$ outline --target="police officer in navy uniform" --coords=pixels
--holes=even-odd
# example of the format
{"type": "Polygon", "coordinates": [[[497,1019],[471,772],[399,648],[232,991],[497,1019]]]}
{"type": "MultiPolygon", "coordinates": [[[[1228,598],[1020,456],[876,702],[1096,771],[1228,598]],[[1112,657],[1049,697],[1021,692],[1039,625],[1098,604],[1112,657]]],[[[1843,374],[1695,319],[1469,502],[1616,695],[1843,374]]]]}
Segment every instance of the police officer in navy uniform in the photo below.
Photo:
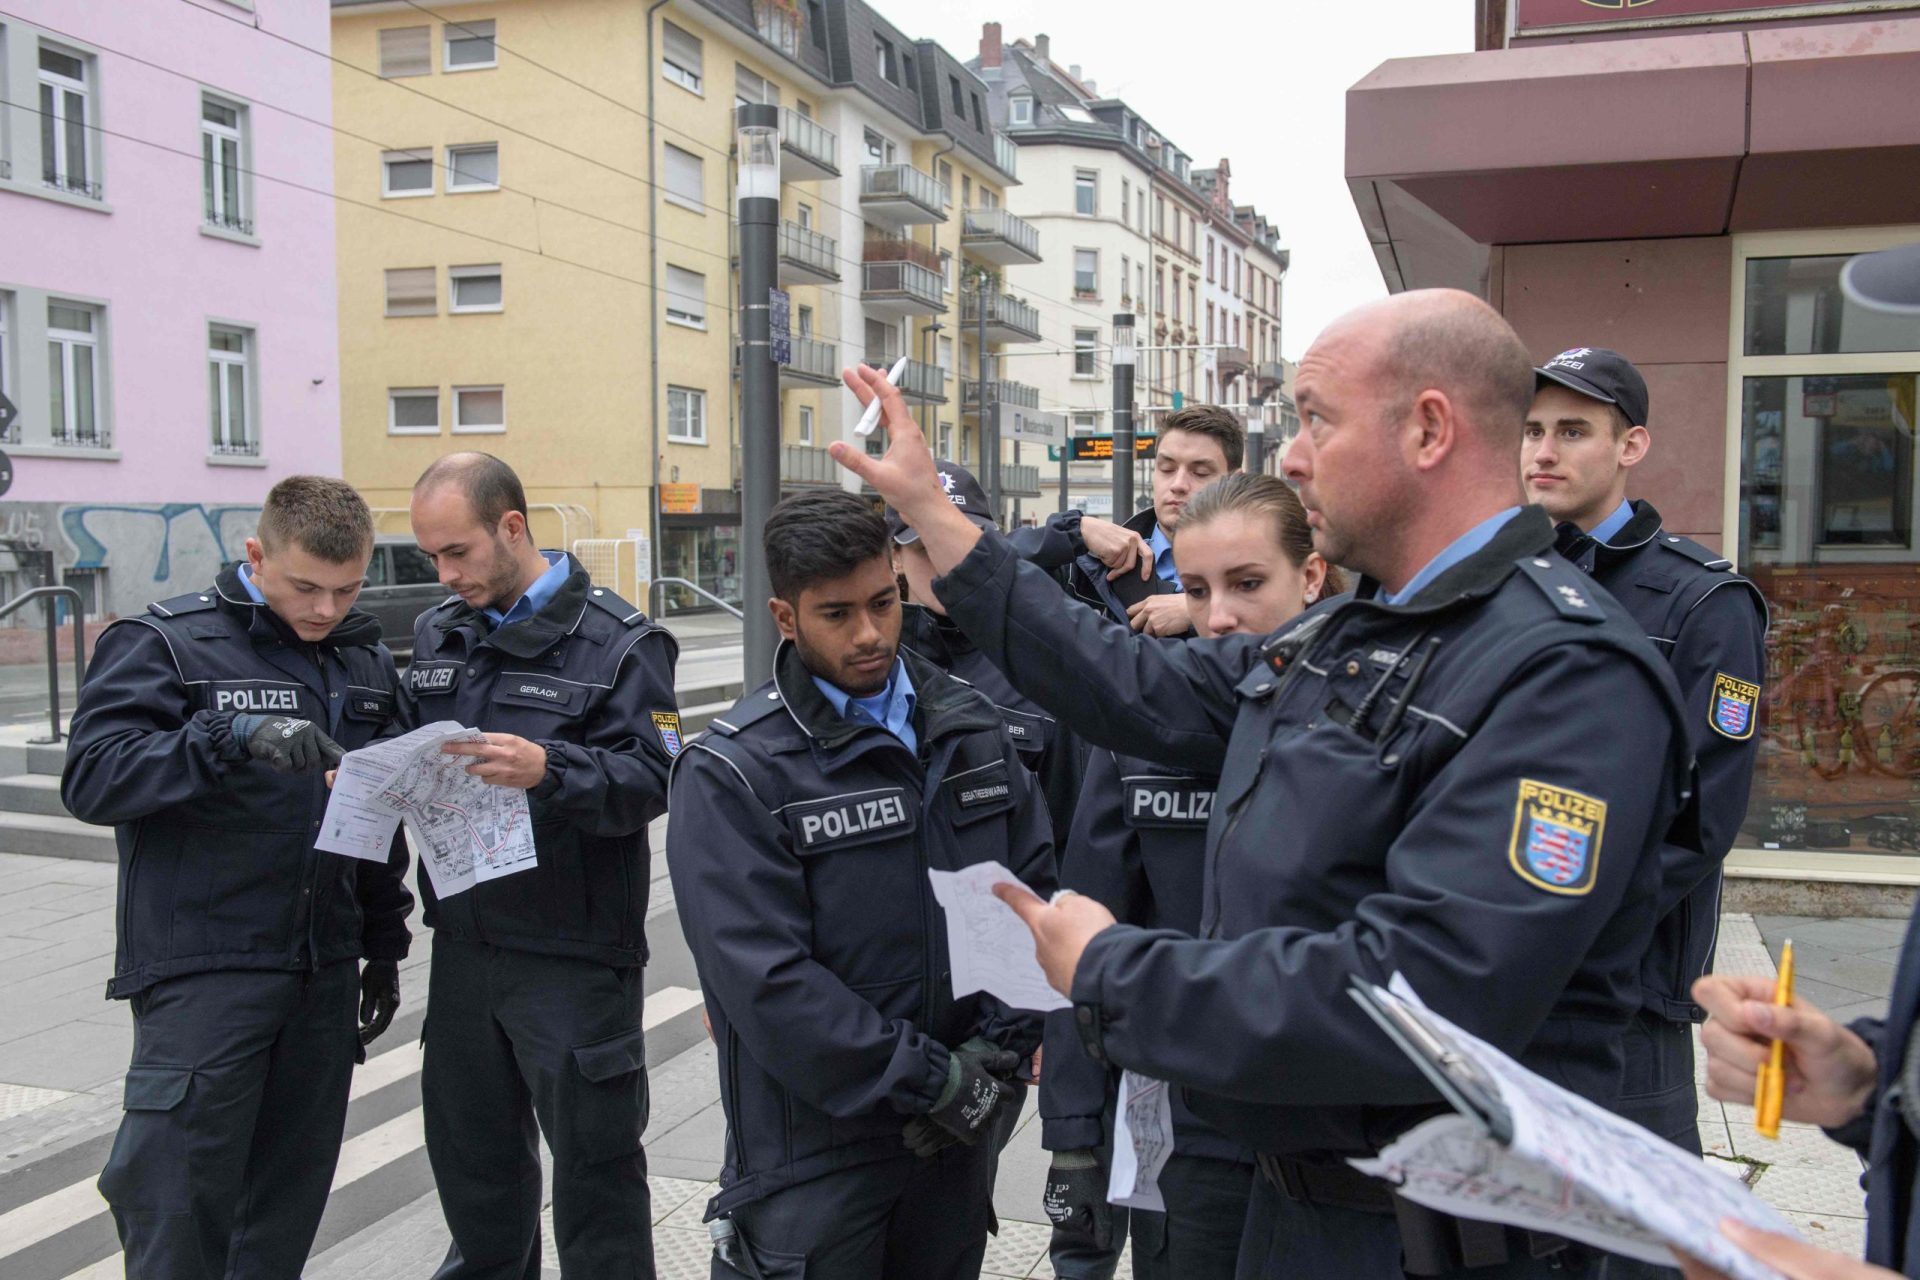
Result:
{"type": "MultiPolygon", "coordinates": [[[[1765,663],[1766,603],[1752,583],[1732,572],[1729,561],[1686,537],[1667,532],[1651,503],[1625,498],[1631,470],[1645,458],[1650,442],[1647,385],[1632,364],[1614,350],[1581,347],[1564,352],[1536,370],[1537,389],[1520,452],[1527,495],[1559,523],[1558,548],[1624,606],[1670,663],[1686,704],[1688,735],[1699,768],[1693,803],[1668,834],[1662,848],[1663,886],[1655,941],[1642,965],[1643,1005],[1626,1038],[1627,1074],[1621,1113],[1699,1155],[1692,1026],[1702,1014],[1690,995],[1691,984],[1710,967],[1719,914],[1721,865],[1746,814],[1756,751],[1755,722],[1765,663]]],[[[1673,1273],[1623,1259],[1610,1263],[1610,1275],[1673,1273]]]]}
{"type": "Polygon", "coordinates": [[[924,442],[898,394],[856,370],[846,377],[860,399],[882,398],[893,447],[879,460],[836,445],[833,452],[914,522],[943,577],[937,588],[951,615],[1019,688],[1096,744],[1221,776],[1209,830],[1201,937],[1125,925],[1084,894],[1045,905],[1006,898],[1031,926],[1050,981],[1071,997],[1086,1053],[1181,1087],[1197,1117],[1259,1153],[1238,1274],[1316,1280],[1378,1275],[1538,1276],[1590,1263],[1585,1246],[1418,1210],[1346,1165],[1442,1109],[1434,1090],[1345,994],[1353,978],[1383,983],[1399,972],[1436,1010],[1596,1103],[1617,1106],[1623,1070],[1620,1041],[1639,1002],[1638,968],[1653,929],[1660,837],[1685,798],[1690,760],[1673,676],[1619,604],[1553,551],[1554,527],[1538,508],[1524,508],[1512,450],[1533,393],[1532,362],[1506,321],[1471,294],[1433,289],[1400,294],[1335,321],[1302,359],[1296,395],[1304,427],[1284,455],[1324,557],[1366,574],[1355,594],[1316,606],[1271,636],[1161,642],[1120,633],[1089,610],[1057,607],[1051,583],[944,504],[924,442]]]}
{"type": "Polygon", "coordinates": [[[955,996],[942,911],[933,898],[928,872],[997,860],[1037,893],[1051,893],[1055,878],[1047,812],[997,709],[985,696],[899,645],[900,607],[885,523],[858,497],[836,490],[790,497],[773,510],[764,537],[780,635],[771,681],[753,690],[690,745],[674,770],[669,868],[716,1040],[727,1135],[720,1191],[707,1208],[716,1242],[712,1276],[783,1280],[959,1280],[979,1273],[990,1228],[999,1116],[1020,1103],[1015,1076],[1040,1043],[1042,1020],[983,993],[955,996]]]}
{"type": "Polygon", "coordinates": [[[405,849],[397,839],[388,865],[315,849],[328,796],[324,771],[386,729],[396,710],[396,673],[375,619],[354,607],[374,545],[373,519],[360,496],[339,480],[294,475],[270,490],[244,562],[223,571],[208,589],[157,603],[102,634],[80,698],[62,780],[62,800],[82,820],[115,826],[119,863],[115,969],[106,994],[131,1002],[136,1043],[125,1083],[125,1116],[99,1184],[119,1230],[129,1276],[169,1280],[298,1277],[319,1224],[341,1143],[352,1067],[398,1007],[398,963],[408,951],[405,849]]]}
{"type": "Polygon", "coordinates": [[[490,783],[527,791],[538,865],[440,900],[424,872],[419,880],[427,922],[435,931],[422,1084],[427,1149],[453,1242],[436,1276],[466,1280],[537,1280],[541,1266],[539,1134],[553,1153],[555,1243],[561,1271],[568,1276],[651,1278],[654,1272],[643,1132],[648,1111],[642,1012],[649,860],[646,825],[665,810],[667,773],[681,743],[672,683],[677,643],[638,609],[593,581],[570,555],[538,551],[530,536],[524,487],[509,466],[487,454],[461,453],[438,460],[416,482],[410,511],[417,540],[455,596],[419,618],[404,694],[409,726],[450,719],[486,732],[484,744],[449,744],[447,753],[472,757],[468,772],[490,783]]]}

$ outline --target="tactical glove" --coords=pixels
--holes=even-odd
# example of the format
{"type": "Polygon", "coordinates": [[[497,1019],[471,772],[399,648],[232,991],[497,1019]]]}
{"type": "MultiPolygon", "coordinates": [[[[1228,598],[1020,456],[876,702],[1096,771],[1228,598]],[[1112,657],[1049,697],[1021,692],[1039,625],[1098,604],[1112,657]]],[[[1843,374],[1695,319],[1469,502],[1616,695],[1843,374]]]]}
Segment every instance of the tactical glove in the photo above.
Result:
{"type": "Polygon", "coordinates": [[[359,1041],[364,1047],[387,1030],[401,1001],[397,962],[390,960],[368,960],[363,966],[360,976],[362,995],[359,1011],[360,1028],[359,1041]]]}
{"type": "Polygon", "coordinates": [[[312,721],[292,716],[270,716],[244,713],[233,716],[230,729],[235,739],[242,742],[251,757],[267,763],[278,772],[305,772],[335,768],[347,753],[312,721]]]}
{"type": "Polygon", "coordinates": [[[1047,1175],[1043,1200],[1044,1211],[1056,1230],[1080,1238],[1100,1250],[1109,1249],[1111,1242],[1111,1209],[1106,1197],[1108,1177],[1099,1153],[1092,1149],[1055,1153],[1047,1175]]]}
{"type": "Polygon", "coordinates": [[[978,1037],[950,1053],[948,1080],[932,1111],[909,1122],[903,1134],[907,1145],[917,1156],[928,1158],[956,1142],[973,1145],[990,1129],[998,1112],[1018,1094],[1008,1082],[1019,1067],[1022,1056],[978,1037]]]}

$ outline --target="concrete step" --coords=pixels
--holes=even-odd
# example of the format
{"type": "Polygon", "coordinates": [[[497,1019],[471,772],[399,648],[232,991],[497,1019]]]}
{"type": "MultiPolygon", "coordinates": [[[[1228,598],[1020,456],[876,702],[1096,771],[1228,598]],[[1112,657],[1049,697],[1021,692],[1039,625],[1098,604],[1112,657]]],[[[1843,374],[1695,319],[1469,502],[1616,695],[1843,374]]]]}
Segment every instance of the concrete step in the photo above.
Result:
{"type": "Polygon", "coordinates": [[[88,825],[70,817],[23,813],[0,813],[0,852],[91,861],[112,862],[117,859],[113,829],[88,825]]]}
{"type": "MultiPolygon", "coordinates": [[[[62,771],[66,755],[67,745],[65,740],[58,743],[37,743],[24,745],[24,764],[27,773],[57,777],[62,771]]],[[[43,724],[39,732],[47,732],[43,724]]]]}
{"type": "Polygon", "coordinates": [[[0,811],[35,814],[47,816],[69,816],[60,798],[58,776],[39,773],[27,773],[0,777],[0,811]]]}

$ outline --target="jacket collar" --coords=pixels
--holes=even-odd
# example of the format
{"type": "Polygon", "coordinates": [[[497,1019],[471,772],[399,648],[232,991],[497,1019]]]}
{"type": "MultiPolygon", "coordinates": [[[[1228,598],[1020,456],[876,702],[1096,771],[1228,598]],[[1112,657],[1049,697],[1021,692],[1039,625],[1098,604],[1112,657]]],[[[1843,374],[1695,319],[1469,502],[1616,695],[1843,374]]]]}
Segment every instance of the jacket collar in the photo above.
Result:
{"type": "Polygon", "coordinates": [[[1380,602],[1380,584],[1375,580],[1363,577],[1355,593],[1356,599],[1369,601],[1378,607],[1410,612],[1433,611],[1494,593],[1506,582],[1521,558],[1540,555],[1554,549],[1555,528],[1543,508],[1533,505],[1524,507],[1497,531],[1486,545],[1446,570],[1425,587],[1412,599],[1394,607],[1380,602]]]}
{"type": "Polygon", "coordinates": [[[1157,525],[1157,518],[1154,507],[1150,505],[1122,522],[1122,526],[1136,533],[1144,539],[1150,540],[1157,525]]]}
{"type": "Polygon", "coordinates": [[[1631,504],[1635,513],[1610,542],[1599,542],[1569,523],[1557,526],[1555,547],[1561,555],[1590,572],[1625,560],[1658,537],[1663,532],[1663,519],[1651,503],[1644,500],[1634,500],[1631,504]]]}
{"type": "Polygon", "coordinates": [[[922,605],[903,604],[902,647],[923,657],[941,670],[950,671],[956,661],[974,651],[972,643],[951,620],[922,605]]]}
{"type": "Polygon", "coordinates": [[[381,639],[379,620],[357,607],[350,609],[341,624],[315,645],[304,640],[269,607],[255,602],[240,577],[237,561],[225,567],[215,578],[214,592],[219,610],[244,625],[255,644],[275,644],[296,649],[319,648],[328,650],[374,644],[381,639]]]}
{"type": "MultiPolygon", "coordinates": [[[[951,734],[1000,729],[1003,723],[990,702],[967,684],[950,676],[920,654],[903,646],[899,652],[916,694],[914,720],[921,743],[931,743],[951,734]]],[[[791,641],[783,641],[776,652],[773,677],[775,688],[799,729],[819,748],[832,753],[863,734],[876,732],[896,742],[882,727],[860,724],[838,715],[813,682],[812,675],[791,641]]]]}
{"type": "Polygon", "coordinates": [[[570,574],[546,605],[529,618],[496,629],[484,613],[462,599],[445,606],[433,625],[443,633],[467,629],[483,644],[498,648],[516,658],[529,659],[539,656],[576,631],[587,606],[591,581],[588,572],[568,553],[563,553],[570,574]]]}

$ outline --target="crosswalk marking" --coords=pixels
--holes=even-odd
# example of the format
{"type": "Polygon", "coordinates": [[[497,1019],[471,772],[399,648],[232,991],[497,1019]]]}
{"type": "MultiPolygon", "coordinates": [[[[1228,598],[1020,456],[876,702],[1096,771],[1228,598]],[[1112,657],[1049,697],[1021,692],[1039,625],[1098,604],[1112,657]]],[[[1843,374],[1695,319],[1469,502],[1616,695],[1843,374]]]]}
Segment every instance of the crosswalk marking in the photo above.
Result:
{"type": "MultiPolygon", "coordinates": [[[[106,1211],[92,1176],[0,1215],[0,1261],[106,1211]]],[[[424,1144],[423,1111],[417,1106],[349,1140],[342,1145],[331,1190],[338,1191],[401,1158],[424,1144]]],[[[417,1041],[388,1050],[355,1069],[349,1100],[356,1100],[419,1073],[424,1055],[417,1041]]],[[[667,986],[646,995],[642,1027],[649,1031],[702,1004],[701,993],[690,988],[667,986]]],[[[64,1280],[95,1280],[123,1274],[119,1253],[69,1276],[64,1280]]]]}

